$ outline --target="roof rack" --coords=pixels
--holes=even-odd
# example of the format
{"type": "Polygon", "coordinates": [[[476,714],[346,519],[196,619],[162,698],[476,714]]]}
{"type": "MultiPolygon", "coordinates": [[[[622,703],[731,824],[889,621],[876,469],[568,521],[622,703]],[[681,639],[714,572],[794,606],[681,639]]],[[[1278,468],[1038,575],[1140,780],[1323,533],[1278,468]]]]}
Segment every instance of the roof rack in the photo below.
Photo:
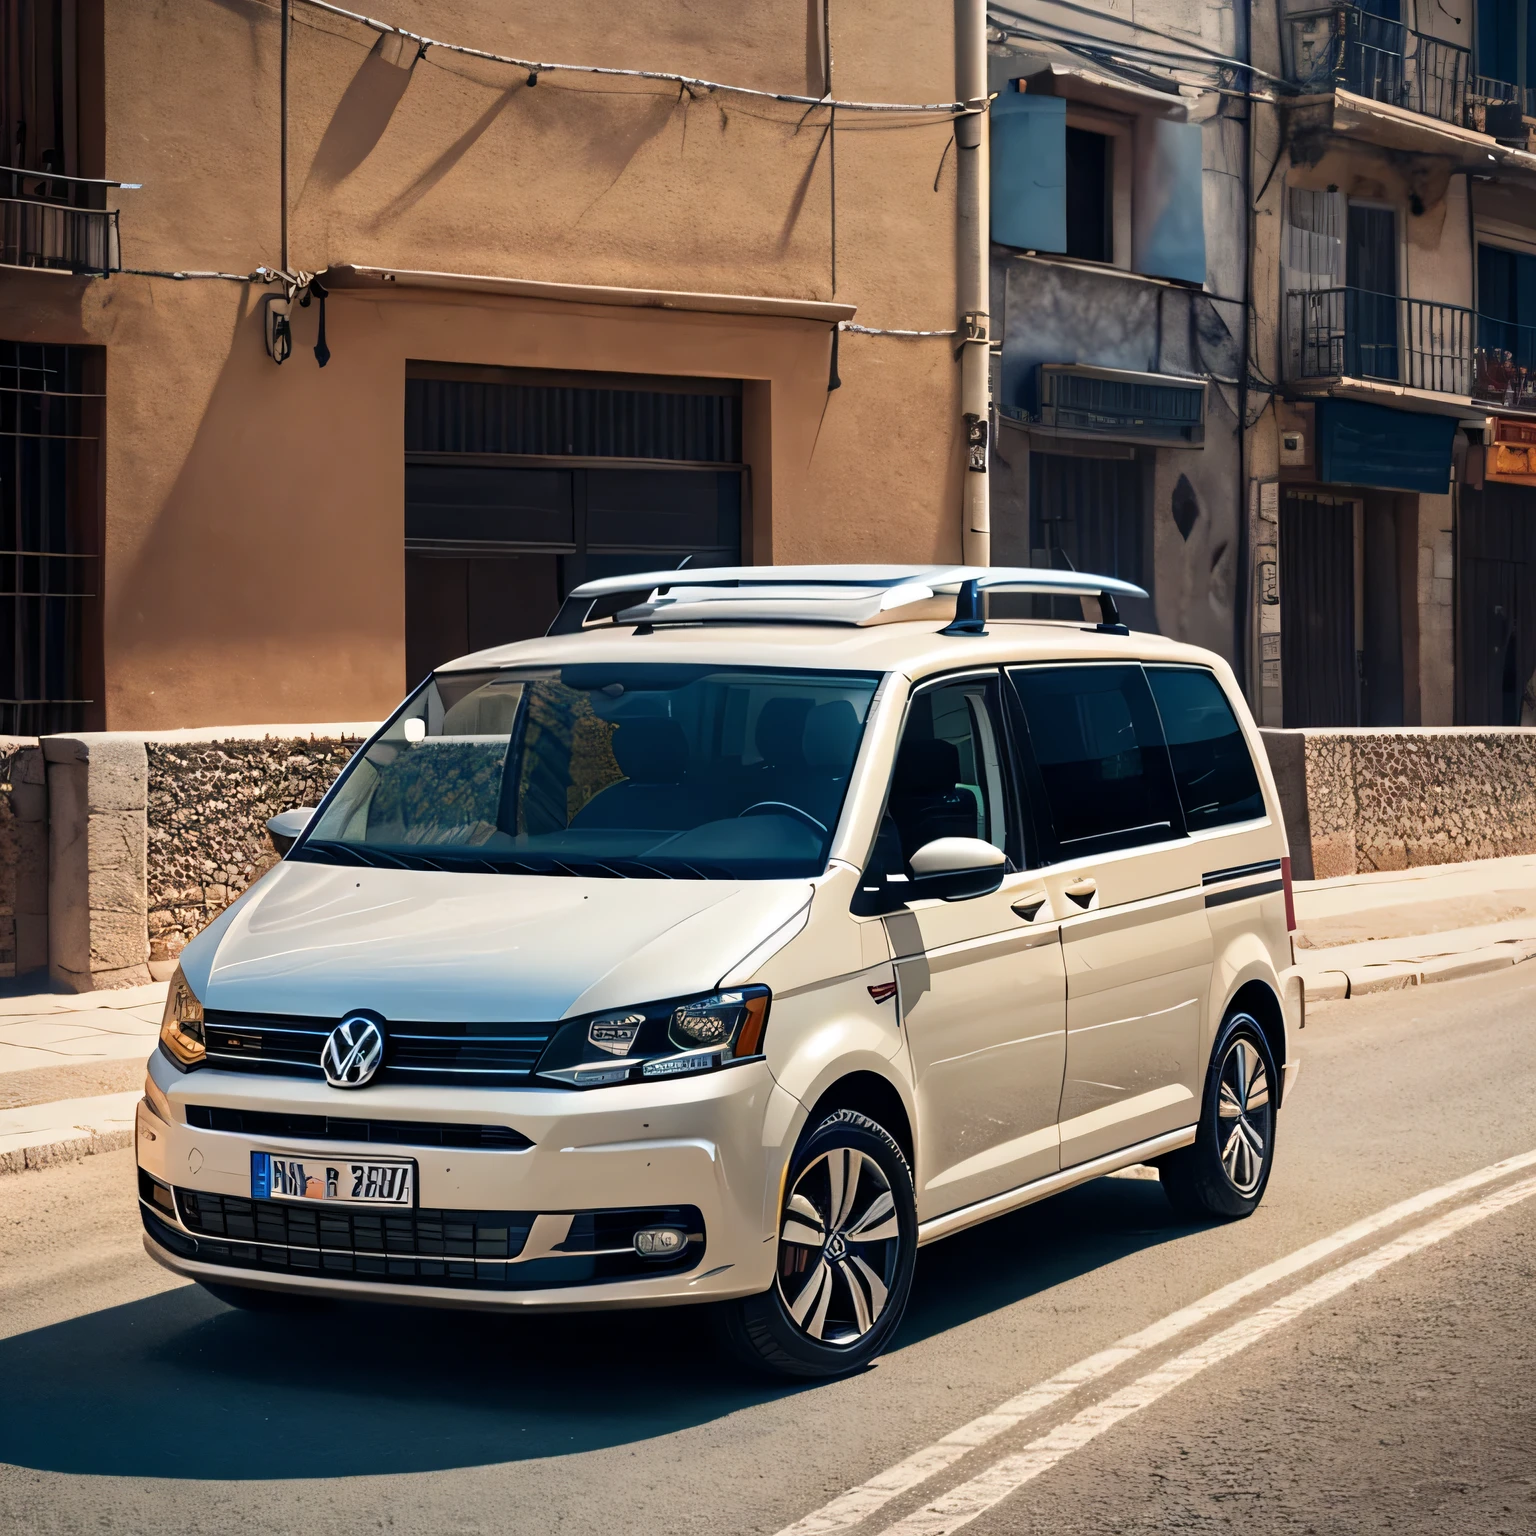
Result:
{"type": "Polygon", "coordinates": [[[577,633],[594,619],[611,618],[615,624],[643,626],[713,623],[822,623],[857,626],[935,618],[948,619],[941,632],[952,635],[984,635],[986,592],[1008,592],[1097,598],[1101,612],[1100,630],[1128,634],[1119,617],[1117,598],[1147,598],[1143,588],[1116,578],[1081,572],[1002,567],[846,565],[706,568],[647,572],[590,581],[572,589],[547,633],[551,635],[577,633]],[[641,602],[615,608],[612,599],[643,594],[641,602]]]}

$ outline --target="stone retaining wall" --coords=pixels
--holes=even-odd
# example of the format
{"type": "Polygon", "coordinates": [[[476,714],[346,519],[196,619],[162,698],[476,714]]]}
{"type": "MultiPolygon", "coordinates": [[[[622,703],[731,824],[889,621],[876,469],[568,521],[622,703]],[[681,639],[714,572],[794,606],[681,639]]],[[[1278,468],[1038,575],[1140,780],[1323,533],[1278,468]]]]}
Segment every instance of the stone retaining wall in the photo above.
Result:
{"type": "MultiPolygon", "coordinates": [[[[231,727],[155,734],[107,733],[37,739],[0,738],[0,978],[48,966],[55,978],[81,991],[167,976],[184,944],[276,861],[263,825],[277,811],[316,803],[373,725],[231,727]]],[[[1536,852],[1536,729],[1413,729],[1264,731],[1299,880],[1536,852]]]]}
{"type": "Polygon", "coordinates": [[[9,791],[0,788],[0,952],[4,948],[6,892],[15,890],[12,975],[46,963],[53,978],[80,992],[136,984],[168,976],[183,945],[276,861],[264,824],[276,811],[317,803],[356,748],[376,728],[371,724],[231,727],[149,734],[120,732],[47,737],[28,748],[9,791]],[[34,927],[23,921],[38,862],[33,820],[44,834],[46,931],[39,945],[34,927]]]}
{"type": "Polygon", "coordinates": [[[1296,878],[1317,878],[1536,853],[1536,729],[1467,727],[1262,731],[1283,806],[1296,878]]]}
{"type": "Polygon", "coordinates": [[[9,978],[47,965],[48,838],[45,766],[37,738],[0,737],[0,978],[9,978]]]}
{"type": "Polygon", "coordinates": [[[190,742],[147,741],[147,925],[150,961],[155,969],[174,959],[193,936],[277,861],[265,828],[267,818],[285,809],[316,805],[360,743],[357,736],[319,738],[315,736],[190,742]]]}

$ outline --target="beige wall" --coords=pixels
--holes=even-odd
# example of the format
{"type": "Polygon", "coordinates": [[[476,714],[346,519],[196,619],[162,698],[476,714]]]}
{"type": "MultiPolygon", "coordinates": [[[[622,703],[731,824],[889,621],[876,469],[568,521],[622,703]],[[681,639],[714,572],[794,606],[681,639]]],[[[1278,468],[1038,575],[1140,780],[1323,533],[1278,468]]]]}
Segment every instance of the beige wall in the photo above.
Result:
{"type": "MultiPolygon", "coordinates": [[[[16,340],[97,343],[106,347],[105,707],[97,727],[139,729],[263,718],[365,718],[386,712],[403,689],[403,403],[406,359],[742,378],[754,501],[750,545],[757,560],[959,558],[958,371],[947,343],[844,335],[838,392],[826,393],[831,332],[824,321],[639,309],[444,292],[338,293],[329,305],[330,366],[313,361],[315,310],[297,311],[295,355],[279,370],[263,353],[257,285],[119,275],[105,281],[9,272],[0,281],[0,335],[16,340]]],[[[696,98],[664,83],[545,73],[532,88],[518,71],[433,50],[408,72],[386,62],[371,31],[295,3],[291,48],[290,264],[300,270],[349,263],[593,285],[831,300],[830,150],[802,108],[715,92],[696,98]]],[[[146,184],[121,196],[123,262],[132,268],[245,272],[278,260],[278,7],[263,0],[106,0],[106,172],[146,184]]],[[[531,3],[509,16],[494,0],[395,1],[382,16],[459,43],[559,60],[664,69],[792,92],[821,91],[819,7],[792,0],[761,7],[531,3]]],[[[871,326],[938,328],[954,324],[954,160],[947,117],[861,119],[840,113],[837,134],[837,298],[871,326]]],[[[952,13],[880,0],[844,0],[833,13],[837,94],[870,100],[944,101],[953,95],[952,13]]]]}

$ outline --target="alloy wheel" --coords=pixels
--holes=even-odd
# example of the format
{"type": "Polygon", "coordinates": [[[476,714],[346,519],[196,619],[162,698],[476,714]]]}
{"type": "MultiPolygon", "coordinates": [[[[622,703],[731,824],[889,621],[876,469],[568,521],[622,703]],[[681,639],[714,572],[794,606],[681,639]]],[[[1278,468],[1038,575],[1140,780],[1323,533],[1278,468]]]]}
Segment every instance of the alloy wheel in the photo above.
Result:
{"type": "Polygon", "coordinates": [[[777,1286],[787,1313],[802,1332],[820,1343],[837,1346],[853,1345],[875,1325],[886,1307],[897,1271],[900,1245],[899,1219],[889,1181],[877,1162],[861,1151],[837,1146],[812,1160],[798,1175],[784,1207],[777,1286]]]}
{"type": "Polygon", "coordinates": [[[1221,1067],[1217,1107],[1221,1163],[1233,1188],[1245,1196],[1253,1193],[1262,1181],[1272,1126],[1271,1088],[1262,1056],[1251,1041],[1239,1035],[1228,1050],[1221,1067]]]}

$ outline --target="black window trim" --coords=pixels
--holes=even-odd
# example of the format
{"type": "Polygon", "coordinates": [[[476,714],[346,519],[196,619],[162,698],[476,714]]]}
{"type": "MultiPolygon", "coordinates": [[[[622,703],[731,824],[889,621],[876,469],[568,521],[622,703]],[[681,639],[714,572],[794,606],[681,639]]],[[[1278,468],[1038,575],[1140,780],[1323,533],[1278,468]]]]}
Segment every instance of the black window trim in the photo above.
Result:
{"type": "Polygon", "coordinates": [[[1009,684],[1010,709],[1016,712],[1021,758],[1031,807],[1038,806],[1037,834],[1042,869],[1062,864],[1126,853],[1139,853],[1188,844],[1192,835],[1187,827],[1161,719],[1146,674],[1149,664],[1138,656],[1119,659],[1092,659],[1053,658],[1026,662],[1009,662],[1001,665],[1009,684]],[[1169,823],[1169,837],[1147,841],[1123,841],[1137,827],[1093,838],[1075,839],[1074,843],[1093,844],[1080,850],[1064,846],[1058,834],[1044,781],[1034,754],[1022,699],[1013,683],[1013,673],[1021,671],[1133,667],[1142,672],[1158,723],[1158,738],[1165,757],[1177,820],[1169,823]]]}

